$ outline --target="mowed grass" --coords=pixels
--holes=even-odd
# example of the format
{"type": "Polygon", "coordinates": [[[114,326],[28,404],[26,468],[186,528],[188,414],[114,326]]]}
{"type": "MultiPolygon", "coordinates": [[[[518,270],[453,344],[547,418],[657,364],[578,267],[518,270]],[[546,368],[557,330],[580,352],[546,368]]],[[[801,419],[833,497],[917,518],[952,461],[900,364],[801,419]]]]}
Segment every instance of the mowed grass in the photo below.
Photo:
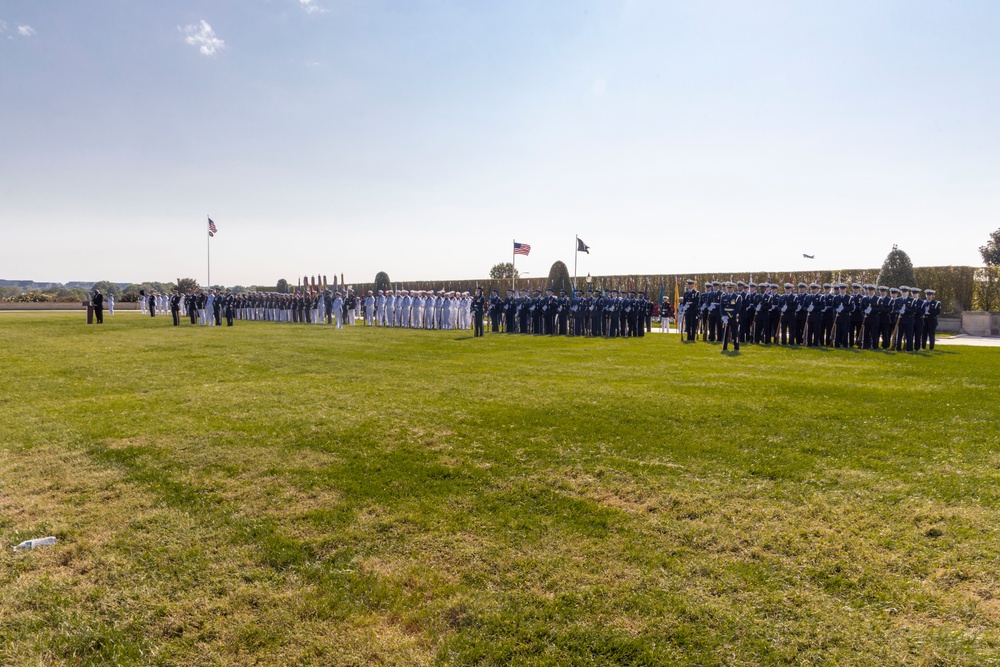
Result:
{"type": "Polygon", "coordinates": [[[167,320],[124,313],[87,328],[80,314],[2,314],[0,326],[0,664],[307,665],[601,665],[984,665],[1000,660],[1000,452],[1000,349],[950,347],[920,354],[745,347],[739,356],[722,355],[717,344],[682,345],[675,335],[611,341],[437,332],[244,323],[221,329],[167,326],[167,320]],[[14,554],[12,544],[52,533],[60,539],[55,547],[14,554]]]}

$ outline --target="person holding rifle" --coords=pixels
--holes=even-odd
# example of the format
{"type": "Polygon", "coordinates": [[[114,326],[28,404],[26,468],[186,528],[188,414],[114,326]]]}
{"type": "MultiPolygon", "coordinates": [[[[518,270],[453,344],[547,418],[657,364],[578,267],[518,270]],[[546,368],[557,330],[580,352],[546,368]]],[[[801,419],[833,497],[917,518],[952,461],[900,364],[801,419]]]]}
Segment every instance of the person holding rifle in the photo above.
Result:
{"type": "Polygon", "coordinates": [[[735,284],[729,280],[725,285],[726,292],[720,294],[717,302],[720,322],[722,329],[723,352],[727,351],[729,342],[732,341],[734,351],[739,351],[740,347],[739,333],[740,329],[740,315],[743,310],[743,296],[735,292],[735,284]]]}

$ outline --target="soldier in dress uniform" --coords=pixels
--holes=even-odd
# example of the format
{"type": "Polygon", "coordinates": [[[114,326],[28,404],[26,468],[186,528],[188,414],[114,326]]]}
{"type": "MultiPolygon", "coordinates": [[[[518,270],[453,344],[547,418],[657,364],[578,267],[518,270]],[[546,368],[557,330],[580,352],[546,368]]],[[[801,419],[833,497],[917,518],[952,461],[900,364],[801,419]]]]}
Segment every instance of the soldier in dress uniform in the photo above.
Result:
{"type": "Polygon", "coordinates": [[[806,310],[807,302],[810,297],[808,293],[808,285],[802,281],[797,284],[797,291],[794,297],[794,309],[790,308],[793,312],[788,313],[794,318],[794,328],[795,334],[793,340],[795,345],[803,345],[805,341],[805,332],[808,314],[806,310]]]}
{"type": "Polygon", "coordinates": [[[623,335],[627,337],[634,337],[637,335],[638,319],[638,313],[636,293],[630,291],[623,304],[624,317],[626,324],[626,328],[623,335]]]}
{"type": "Polygon", "coordinates": [[[693,342],[697,333],[699,310],[699,293],[695,288],[695,281],[692,279],[685,280],[686,288],[679,305],[680,311],[678,317],[679,321],[683,322],[684,337],[686,341],[693,342]]]}
{"type": "Polygon", "coordinates": [[[576,290],[574,298],[570,301],[570,310],[572,318],[574,336],[584,336],[586,332],[586,324],[587,314],[585,308],[584,292],[581,290],[576,290]]]}
{"type": "Polygon", "coordinates": [[[712,291],[707,294],[708,298],[708,312],[707,316],[708,326],[708,339],[710,342],[721,341],[722,333],[722,328],[719,302],[722,294],[721,285],[720,281],[712,281],[712,291]]]}
{"type": "Polygon", "coordinates": [[[618,337],[620,321],[619,310],[621,304],[618,298],[616,290],[611,290],[609,294],[604,300],[604,310],[606,322],[605,327],[606,336],[610,338],[618,337]]]}
{"type": "Polygon", "coordinates": [[[601,292],[595,292],[588,305],[588,311],[590,319],[590,337],[600,337],[604,335],[604,328],[603,330],[605,301],[601,292]]]}
{"type": "Polygon", "coordinates": [[[851,299],[847,292],[847,285],[842,283],[837,283],[837,294],[834,295],[834,302],[833,309],[834,313],[833,334],[833,341],[834,347],[841,348],[847,347],[849,342],[850,319],[851,315],[851,299]]]}
{"type": "Polygon", "coordinates": [[[649,303],[644,292],[638,292],[637,297],[632,308],[636,311],[636,317],[637,325],[634,336],[643,338],[646,331],[645,321],[649,303]]]}
{"type": "Polygon", "coordinates": [[[813,283],[809,285],[810,293],[805,303],[807,316],[806,327],[807,325],[806,345],[811,347],[823,345],[823,306],[822,297],[819,284],[813,283]]]}
{"type": "Polygon", "coordinates": [[[770,292],[770,284],[766,282],[758,284],[758,294],[754,306],[754,328],[753,337],[754,343],[768,345],[771,341],[770,335],[771,327],[770,321],[772,302],[772,296],[770,292]]]}
{"type": "Polygon", "coordinates": [[[492,289],[489,301],[489,313],[491,328],[491,332],[496,333],[500,331],[500,319],[502,311],[502,302],[500,298],[498,290],[492,289]]]}
{"type": "Polygon", "coordinates": [[[934,350],[938,320],[942,308],[941,304],[935,297],[936,291],[932,289],[925,290],[926,298],[924,304],[924,313],[923,338],[921,344],[922,349],[934,350]]]}
{"type": "Polygon", "coordinates": [[[558,324],[557,327],[557,333],[564,336],[568,334],[568,319],[570,311],[570,302],[565,289],[561,289],[559,297],[557,301],[556,316],[558,324]]]}
{"type": "Polygon", "coordinates": [[[175,289],[170,296],[169,303],[170,310],[174,326],[179,326],[180,320],[180,311],[182,299],[180,293],[175,289]]]}
{"type": "Polygon", "coordinates": [[[515,316],[515,298],[513,289],[507,289],[507,295],[501,305],[503,316],[503,324],[505,332],[511,334],[516,333],[515,316]]]}
{"type": "Polygon", "coordinates": [[[888,349],[891,343],[890,341],[892,328],[891,307],[892,295],[889,288],[883,285],[878,287],[879,294],[876,303],[878,309],[879,321],[878,331],[875,340],[875,347],[881,346],[881,349],[888,349]]]}
{"type": "Polygon", "coordinates": [[[725,283],[726,291],[719,296],[718,307],[720,318],[720,322],[723,328],[722,338],[723,344],[723,351],[727,351],[729,342],[732,342],[734,351],[739,351],[740,345],[739,335],[740,327],[739,318],[743,308],[743,295],[736,292],[736,286],[731,280],[725,283]]]}
{"type": "Polygon", "coordinates": [[[912,286],[909,291],[912,298],[912,306],[914,315],[913,334],[913,347],[914,351],[920,351],[923,338],[924,317],[923,315],[924,307],[924,301],[922,297],[922,290],[912,286]]]}
{"type": "Polygon", "coordinates": [[[910,295],[910,290],[908,286],[900,286],[898,295],[893,304],[893,311],[896,315],[895,332],[895,350],[902,350],[905,344],[905,351],[913,352],[914,314],[913,299],[910,295]]]}
{"type": "Polygon", "coordinates": [[[860,283],[855,282],[851,286],[852,292],[849,298],[849,322],[848,345],[851,347],[862,347],[861,333],[864,322],[864,311],[867,306],[866,302],[867,300],[860,283]]]}
{"type": "Polygon", "coordinates": [[[543,333],[546,335],[555,335],[556,331],[557,299],[553,288],[546,289],[546,295],[543,301],[543,333]]]}
{"type": "Polygon", "coordinates": [[[482,288],[477,286],[475,293],[472,299],[470,307],[473,320],[474,337],[481,337],[484,335],[483,316],[486,306],[486,300],[483,294],[482,288]]]}

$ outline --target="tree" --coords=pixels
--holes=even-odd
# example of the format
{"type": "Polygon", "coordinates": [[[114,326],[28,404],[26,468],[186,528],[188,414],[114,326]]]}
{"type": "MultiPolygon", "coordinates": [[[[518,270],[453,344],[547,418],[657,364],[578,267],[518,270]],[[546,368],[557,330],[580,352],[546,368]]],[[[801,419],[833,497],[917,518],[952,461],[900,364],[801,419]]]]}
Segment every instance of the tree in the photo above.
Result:
{"type": "Polygon", "coordinates": [[[282,278],[277,281],[276,286],[276,292],[283,294],[287,294],[289,291],[289,285],[286,279],[282,278]]]}
{"type": "Polygon", "coordinates": [[[112,295],[115,299],[119,299],[121,291],[118,285],[109,281],[103,280],[95,283],[92,290],[99,290],[106,295],[112,295]]]}
{"type": "Polygon", "coordinates": [[[915,286],[916,280],[912,262],[907,254],[894,245],[883,264],[878,277],[878,284],[889,287],[910,286],[915,286]]]}
{"type": "Polygon", "coordinates": [[[988,266],[1000,266],[1000,228],[990,235],[990,239],[986,245],[980,247],[979,250],[984,262],[988,266]]]}
{"type": "Polygon", "coordinates": [[[381,271],[376,274],[374,282],[376,294],[379,291],[384,291],[390,289],[391,283],[390,279],[387,273],[383,271],[381,271]]]}
{"type": "Polygon", "coordinates": [[[245,294],[249,292],[249,289],[246,287],[241,285],[237,285],[233,287],[232,286],[231,290],[233,294],[245,294]]]}
{"type": "Polygon", "coordinates": [[[184,278],[182,279],[178,278],[176,285],[176,289],[183,293],[188,293],[196,291],[200,288],[199,283],[194,278],[184,278]]]}
{"type": "Polygon", "coordinates": [[[562,290],[566,290],[568,294],[572,294],[572,283],[567,266],[561,261],[556,261],[550,269],[548,280],[548,286],[558,294],[562,290]]]}
{"type": "Polygon", "coordinates": [[[517,278],[521,276],[512,263],[498,263],[491,268],[489,275],[490,278],[494,280],[499,280],[517,278]]]}

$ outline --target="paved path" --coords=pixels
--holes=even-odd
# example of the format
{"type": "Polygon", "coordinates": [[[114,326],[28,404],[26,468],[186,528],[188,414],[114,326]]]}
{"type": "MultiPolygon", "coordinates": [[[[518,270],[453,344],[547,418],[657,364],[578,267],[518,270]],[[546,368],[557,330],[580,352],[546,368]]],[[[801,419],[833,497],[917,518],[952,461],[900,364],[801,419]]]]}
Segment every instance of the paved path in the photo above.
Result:
{"type": "MultiPolygon", "coordinates": [[[[960,345],[990,347],[1000,347],[1000,337],[986,337],[972,336],[964,334],[959,334],[949,337],[944,337],[938,336],[936,340],[936,345],[960,345]]],[[[653,326],[651,333],[662,333],[657,326],[653,326]]],[[[677,335],[677,333],[672,331],[671,335],[677,335]]]]}

